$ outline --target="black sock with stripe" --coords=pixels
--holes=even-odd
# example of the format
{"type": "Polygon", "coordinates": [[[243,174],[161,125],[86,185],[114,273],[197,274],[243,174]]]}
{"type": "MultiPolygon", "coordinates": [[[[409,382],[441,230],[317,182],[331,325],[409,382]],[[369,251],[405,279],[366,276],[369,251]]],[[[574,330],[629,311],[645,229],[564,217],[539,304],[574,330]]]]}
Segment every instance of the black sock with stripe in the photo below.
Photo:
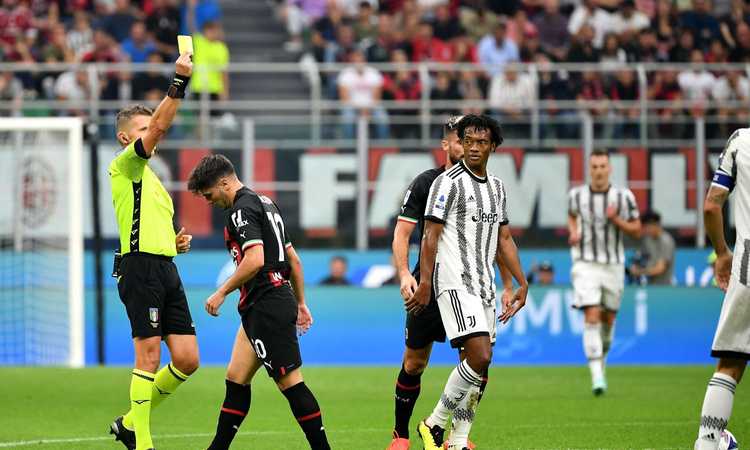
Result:
{"type": "Polygon", "coordinates": [[[395,391],[395,425],[394,430],[398,437],[408,439],[409,437],[409,423],[416,401],[419,396],[421,388],[421,374],[412,375],[408,374],[402,365],[397,381],[395,391]]]}
{"type": "Polygon", "coordinates": [[[251,401],[251,390],[250,385],[242,385],[226,380],[226,392],[224,402],[221,409],[218,421],[216,434],[208,450],[223,450],[228,449],[249,410],[251,401]]]}
{"type": "Polygon", "coordinates": [[[330,446],[327,439],[323,425],[321,412],[316,398],[303,381],[293,386],[282,391],[289,403],[291,409],[295,417],[303,431],[310,445],[312,450],[330,450],[330,446]]]}

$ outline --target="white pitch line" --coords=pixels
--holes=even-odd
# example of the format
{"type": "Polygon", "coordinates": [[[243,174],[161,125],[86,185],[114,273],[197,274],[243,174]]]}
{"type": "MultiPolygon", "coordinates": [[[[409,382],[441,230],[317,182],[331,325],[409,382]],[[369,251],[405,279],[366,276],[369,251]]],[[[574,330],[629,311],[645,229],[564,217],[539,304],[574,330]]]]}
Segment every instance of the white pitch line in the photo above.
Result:
{"type": "MultiPolygon", "coordinates": [[[[42,445],[104,441],[114,440],[114,436],[108,436],[87,437],[77,438],[44,438],[32,440],[11,442],[0,442],[0,448],[7,448],[27,446],[42,445]]],[[[215,435],[214,431],[204,433],[169,434],[161,435],[154,435],[153,439],[178,439],[198,437],[211,437],[215,435]]],[[[236,434],[239,436],[252,436],[275,435],[295,434],[299,432],[297,429],[288,431],[256,431],[240,432],[236,434]]],[[[371,428],[373,429],[342,430],[342,432],[382,432],[382,429],[371,428]]],[[[332,432],[327,430],[328,434],[332,432]]]]}

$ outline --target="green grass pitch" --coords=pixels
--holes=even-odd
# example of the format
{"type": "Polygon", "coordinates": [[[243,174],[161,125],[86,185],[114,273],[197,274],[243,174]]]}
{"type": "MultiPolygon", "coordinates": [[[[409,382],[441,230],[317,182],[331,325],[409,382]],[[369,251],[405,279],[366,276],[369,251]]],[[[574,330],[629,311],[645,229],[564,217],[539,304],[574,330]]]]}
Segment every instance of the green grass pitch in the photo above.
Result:
{"type": "MultiPolygon", "coordinates": [[[[603,398],[594,398],[589,391],[588,373],[586,367],[496,367],[492,369],[489,386],[477,414],[471,437],[480,449],[639,448],[692,449],[702,400],[712,368],[708,366],[638,367],[610,367],[608,371],[610,390],[603,398]]],[[[129,372],[128,368],[91,368],[80,370],[29,368],[2,368],[0,372],[0,448],[79,449],[124,449],[106,434],[109,422],[127,407],[129,372]]],[[[393,387],[398,368],[342,367],[305,367],[305,379],[321,403],[327,432],[333,448],[344,450],[384,449],[389,441],[392,427],[393,387]]],[[[224,390],[222,367],[204,367],[154,413],[151,425],[157,450],[182,450],[205,449],[211,438],[224,390]]],[[[253,384],[252,409],[232,447],[236,449],[305,449],[307,443],[292,417],[285,400],[263,372],[259,372],[253,384]]],[[[433,408],[451,367],[434,367],[426,371],[411,428],[433,408]]],[[[750,443],[750,393],[741,385],[734,403],[734,414],[729,427],[738,438],[741,448],[750,443]]],[[[421,449],[421,442],[412,435],[412,449],[421,449]]]]}

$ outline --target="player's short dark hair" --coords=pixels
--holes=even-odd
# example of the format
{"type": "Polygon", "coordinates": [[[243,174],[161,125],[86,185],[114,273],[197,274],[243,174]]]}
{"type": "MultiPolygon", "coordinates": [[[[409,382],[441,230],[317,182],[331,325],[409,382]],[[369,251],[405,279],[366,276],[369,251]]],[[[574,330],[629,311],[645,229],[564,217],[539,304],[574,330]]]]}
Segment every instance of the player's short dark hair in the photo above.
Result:
{"type": "Polygon", "coordinates": [[[661,224],[661,215],[657,212],[653,210],[647,210],[641,217],[641,222],[644,224],[661,224]]]}
{"type": "Polygon", "coordinates": [[[454,115],[449,117],[443,125],[442,130],[443,138],[447,137],[451,133],[457,133],[457,126],[463,116],[456,116],[454,115]]]}
{"type": "Polygon", "coordinates": [[[461,118],[457,125],[457,130],[458,136],[462,141],[465,136],[465,131],[470,128],[473,128],[478,131],[485,130],[490,133],[491,140],[496,147],[501,145],[504,141],[499,123],[491,117],[483,114],[467,114],[461,118]]]}
{"type": "Polygon", "coordinates": [[[600,156],[604,156],[608,158],[609,160],[610,155],[608,150],[606,149],[594,149],[591,154],[590,157],[600,156]]]}
{"type": "Polygon", "coordinates": [[[214,154],[203,157],[192,171],[188,180],[188,190],[195,194],[200,194],[203,190],[214,187],[222,177],[235,174],[235,168],[229,159],[220,154],[214,154]]]}
{"type": "Polygon", "coordinates": [[[117,113],[116,118],[116,127],[118,131],[122,129],[132,118],[139,115],[152,116],[154,112],[150,107],[140,104],[134,104],[124,108],[117,113]]]}

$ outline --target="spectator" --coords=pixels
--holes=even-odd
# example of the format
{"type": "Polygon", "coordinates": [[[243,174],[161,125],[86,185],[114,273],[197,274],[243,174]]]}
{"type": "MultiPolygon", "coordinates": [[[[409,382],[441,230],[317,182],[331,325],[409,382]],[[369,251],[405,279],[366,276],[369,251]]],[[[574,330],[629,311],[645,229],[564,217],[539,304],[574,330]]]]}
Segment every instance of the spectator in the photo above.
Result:
{"type": "Polygon", "coordinates": [[[614,28],[620,36],[623,41],[627,41],[635,37],[640,31],[649,27],[650,23],[648,16],[641,12],[636,10],[635,4],[634,0],[623,0],[620,4],[620,10],[613,16],[614,28]]]}
{"type": "Polygon", "coordinates": [[[47,61],[51,60],[70,63],[75,61],[75,52],[69,47],[67,42],[64,24],[58,23],[51,27],[49,34],[49,43],[43,48],[41,58],[42,60],[47,61]]]}
{"type": "Polygon", "coordinates": [[[165,58],[171,58],[178,53],[177,42],[177,36],[180,32],[181,26],[180,10],[175,6],[175,0],[152,0],[153,9],[146,19],[146,27],[157,47],[158,51],[162,53],[165,58]]]}
{"type": "Polygon", "coordinates": [[[359,42],[365,41],[367,43],[373,42],[377,36],[378,30],[377,16],[374,13],[372,5],[367,1],[361,1],[359,7],[357,17],[353,25],[356,39],[359,42]]]}
{"type": "Polygon", "coordinates": [[[627,57],[628,61],[633,62],[647,62],[651,63],[658,62],[664,62],[668,60],[668,55],[664,54],[660,51],[659,44],[656,32],[652,29],[648,28],[640,31],[638,38],[634,45],[630,45],[626,47],[627,57]]]}
{"type": "Polygon", "coordinates": [[[492,34],[484,37],[478,44],[478,54],[479,60],[489,75],[494,76],[502,73],[504,66],[509,63],[520,61],[520,55],[518,47],[512,40],[506,38],[506,22],[502,19],[494,29],[492,34]]]}
{"type": "Polygon", "coordinates": [[[377,70],[367,65],[362,50],[353,50],[350,54],[350,66],[341,71],[338,78],[339,97],[342,103],[342,120],[344,127],[344,137],[348,139],[354,139],[355,135],[357,117],[370,117],[376,126],[376,138],[381,139],[387,139],[389,134],[388,115],[380,103],[381,99],[384,80],[382,74],[377,70]]]}
{"type": "Polygon", "coordinates": [[[206,22],[220,22],[222,18],[222,12],[217,0],[187,0],[183,5],[181,13],[181,34],[191,34],[192,30],[203,30],[206,22]]]}
{"type": "MultiPolygon", "coordinates": [[[[420,100],[421,96],[421,84],[417,73],[403,68],[401,68],[392,73],[384,74],[383,91],[383,99],[387,101],[393,101],[397,102],[406,101],[410,101],[415,102],[420,100]]],[[[405,138],[412,132],[416,131],[415,127],[410,123],[393,125],[393,133],[399,138],[405,138]]],[[[391,115],[397,114],[406,118],[412,118],[417,115],[418,110],[413,107],[408,108],[393,108],[389,111],[391,115]]],[[[401,50],[394,50],[391,62],[395,64],[404,64],[408,63],[408,59],[405,53],[401,50]]]]}
{"type": "Polygon", "coordinates": [[[617,34],[613,33],[608,33],[605,38],[603,47],[600,54],[600,61],[602,68],[609,69],[617,68],[627,62],[627,55],[624,49],[621,48],[620,44],[620,40],[617,34]]]}
{"type": "Polygon", "coordinates": [[[750,16],[747,12],[747,8],[744,0],[732,0],[732,5],[728,14],[720,19],[720,30],[723,40],[728,47],[732,48],[736,47],[736,39],[735,34],[739,24],[750,22],[750,16]]]}
{"type": "Polygon", "coordinates": [[[124,40],[121,45],[121,49],[130,62],[137,63],[145,63],[149,55],[157,50],[155,43],[151,40],[146,31],[145,23],[141,21],[135,21],[131,28],[130,37],[124,40]]]}
{"type": "Polygon", "coordinates": [[[750,62],[750,25],[742,21],[738,26],[736,30],[736,45],[730,53],[730,60],[733,62],[742,62],[746,63],[750,62]]]}
{"type": "Polygon", "coordinates": [[[18,39],[25,35],[27,31],[34,28],[34,18],[31,10],[26,3],[19,0],[3,0],[0,9],[0,44],[4,49],[5,53],[11,52],[18,39]]]}
{"type": "Polygon", "coordinates": [[[464,63],[477,64],[479,61],[477,53],[477,49],[470,37],[466,35],[460,35],[453,40],[453,61],[457,63],[464,63]]]}
{"type": "Polygon", "coordinates": [[[520,55],[521,61],[525,63],[529,63],[533,62],[537,54],[541,52],[541,46],[538,35],[535,31],[533,33],[525,35],[522,43],[520,47],[520,55]]]}
{"type": "Polygon", "coordinates": [[[639,135],[639,126],[640,108],[636,103],[640,97],[639,87],[636,81],[635,72],[631,70],[619,70],[610,90],[610,98],[619,108],[614,112],[618,120],[615,126],[614,135],[615,139],[626,138],[636,139],[639,135]],[[631,103],[627,106],[623,103],[631,103]]]}
{"type": "Polygon", "coordinates": [[[355,36],[352,27],[344,24],[338,27],[336,40],[327,46],[325,54],[325,62],[331,63],[340,62],[346,62],[347,59],[350,52],[354,50],[356,46],[355,36]]]}
{"type": "MultiPolygon", "coordinates": [[[[461,95],[458,89],[456,81],[449,72],[441,71],[436,74],[433,86],[430,93],[431,102],[454,101],[461,99],[461,95]]],[[[459,113],[455,108],[435,106],[433,110],[435,115],[446,116],[456,115],[459,113]]],[[[442,130],[442,126],[437,125],[434,130],[439,137],[442,130]]]]}
{"type": "Polygon", "coordinates": [[[433,36],[433,29],[430,23],[425,21],[420,24],[418,35],[412,40],[412,60],[415,62],[427,61],[440,62],[452,62],[452,48],[445,42],[433,36]]]}
{"type": "MultiPolygon", "coordinates": [[[[331,1],[337,3],[338,6],[343,12],[346,17],[354,17],[358,14],[359,7],[363,0],[333,0],[331,1]]],[[[370,4],[373,10],[378,10],[378,0],[364,0],[370,4]]]]}
{"type": "Polygon", "coordinates": [[[704,101],[709,98],[716,79],[714,75],[703,67],[703,52],[698,49],[694,49],[691,53],[691,68],[680,73],[678,77],[678,82],[683,93],[685,99],[697,101],[704,101]]]}
{"type": "MultiPolygon", "coordinates": [[[[372,43],[367,47],[366,51],[367,61],[374,63],[378,63],[389,62],[391,50],[396,48],[393,38],[392,21],[391,16],[387,14],[381,14],[378,20],[378,27],[376,36],[372,43]]],[[[409,57],[407,53],[407,60],[409,57]]]]}
{"type": "Polygon", "coordinates": [[[527,135],[528,126],[524,123],[527,119],[532,103],[537,97],[533,78],[527,73],[521,73],[515,68],[505,68],[504,73],[493,76],[490,86],[488,102],[499,116],[499,121],[503,124],[504,132],[510,137],[521,137],[527,135]]]}
{"type": "Polygon", "coordinates": [[[669,53],[669,58],[670,62],[680,62],[685,63],[690,61],[691,54],[695,47],[695,40],[692,30],[684,29],[679,32],[679,38],[677,44],[673,47],[671,49],[669,53]]]}
{"type": "Polygon", "coordinates": [[[443,41],[448,42],[461,35],[463,31],[457,17],[453,16],[448,5],[443,4],[438,6],[435,11],[435,18],[432,24],[435,37],[443,41]]]}
{"type": "Polygon", "coordinates": [[[576,99],[581,103],[580,107],[588,110],[591,115],[595,117],[595,121],[607,116],[609,109],[609,103],[603,82],[599,73],[592,71],[584,71],[582,75],[582,81],[577,91],[576,99]]]}
{"type": "Polygon", "coordinates": [[[568,54],[568,62],[585,63],[590,63],[599,62],[600,58],[599,52],[593,45],[594,31],[590,25],[583,25],[575,37],[568,54]]]}
{"type": "Polygon", "coordinates": [[[203,32],[194,34],[194,70],[191,82],[192,93],[197,97],[204,93],[209,94],[212,100],[227,100],[229,96],[229,77],[226,67],[229,63],[230,57],[229,51],[223,40],[223,30],[218,22],[207,21],[203,23],[203,32]]]}
{"type": "Polygon", "coordinates": [[[658,40],[663,48],[663,51],[672,46],[675,41],[674,37],[679,28],[679,22],[677,9],[672,0],[658,0],[656,14],[652,23],[656,31],[658,40]]]}
{"type": "Polygon", "coordinates": [[[689,29],[695,33],[696,43],[699,48],[706,48],[712,40],[721,38],[720,26],[718,21],[711,13],[709,0],[692,0],[693,9],[682,12],[680,16],[680,23],[681,27],[689,29]]]}
{"type": "Polygon", "coordinates": [[[723,136],[730,135],[734,129],[744,127],[750,117],[747,111],[746,105],[750,102],[750,82],[739,70],[729,70],[722,76],[718,78],[712,89],[712,99],[719,105],[716,111],[718,118],[718,135],[723,136]]]}
{"type": "Polygon", "coordinates": [[[659,136],[667,136],[682,137],[687,129],[681,120],[686,115],[682,104],[683,94],[678,81],[678,73],[674,70],[668,70],[655,73],[653,82],[649,86],[649,96],[651,99],[669,104],[668,107],[658,108],[657,113],[659,120],[650,123],[651,130],[648,135],[659,136]]]}
{"type": "Polygon", "coordinates": [[[23,85],[16,77],[15,79],[13,72],[8,71],[4,72],[0,72],[0,102],[12,105],[10,109],[4,108],[0,110],[0,116],[20,116],[23,97],[23,85]]]}
{"type": "Polygon", "coordinates": [[[327,2],[326,0],[286,0],[283,4],[280,13],[286,24],[290,39],[284,46],[287,51],[293,52],[297,52],[301,51],[303,47],[302,36],[304,30],[311,24],[325,15],[327,2]]]}
{"type": "Polygon", "coordinates": [[[341,256],[334,256],[331,260],[329,266],[329,275],[320,282],[321,285],[338,286],[347,286],[351,284],[346,275],[348,271],[348,263],[345,257],[341,256]]]}
{"type": "MultiPolygon", "coordinates": [[[[88,63],[116,63],[121,61],[122,57],[118,46],[111,36],[107,34],[105,30],[101,29],[97,29],[94,33],[93,40],[93,48],[81,58],[81,62],[88,63]]],[[[119,98],[119,81],[123,76],[117,72],[110,70],[102,80],[102,89],[101,94],[103,99],[112,100],[119,98]]]]}
{"type": "Polygon", "coordinates": [[[543,286],[550,286],[555,284],[554,275],[554,267],[550,261],[543,261],[539,264],[533,266],[529,272],[528,279],[529,284],[537,284],[543,286]]]}
{"type": "MultiPolygon", "coordinates": [[[[140,72],[132,79],[132,97],[136,100],[142,100],[147,98],[150,92],[156,90],[162,94],[171,81],[159,70],[155,70],[151,69],[145,72],[140,72]]],[[[161,53],[155,51],[148,55],[147,62],[153,64],[160,64],[165,62],[161,53]]]]}
{"type": "Polygon", "coordinates": [[[568,30],[571,35],[577,35],[586,24],[593,29],[593,44],[595,48],[599,48],[603,45],[604,35],[608,32],[615,30],[615,22],[612,14],[597,6],[594,0],[583,0],[581,4],[576,8],[570,17],[568,24],[568,30]]]}
{"type": "Polygon", "coordinates": [[[525,11],[523,9],[519,9],[513,16],[513,18],[507,22],[507,32],[506,37],[516,43],[517,46],[522,46],[525,39],[529,36],[538,36],[538,31],[533,22],[529,21],[525,11]]]}
{"type": "Polygon", "coordinates": [[[559,4],[559,0],[546,0],[544,10],[534,18],[534,22],[539,32],[539,38],[542,50],[560,61],[564,60],[570,43],[570,35],[568,31],[568,20],[564,15],[560,13],[559,4]]]}
{"type": "Polygon", "coordinates": [[[114,12],[103,17],[100,26],[111,36],[119,43],[123,42],[128,36],[131,30],[132,24],[138,21],[129,0],[115,0],[114,12]]]}
{"type": "Polygon", "coordinates": [[[84,55],[92,50],[93,46],[93,30],[92,30],[88,14],[84,11],[79,9],[74,12],[73,19],[73,24],[72,29],[68,31],[67,35],[68,45],[74,53],[75,60],[80,61],[84,55]]]}
{"type": "Polygon", "coordinates": [[[536,61],[539,68],[539,99],[548,103],[542,108],[541,120],[545,125],[542,129],[543,136],[547,138],[574,139],[578,130],[578,114],[570,109],[558,108],[557,101],[570,101],[575,99],[575,95],[570,78],[566,71],[554,71],[550,69],[550,58],[544,54],[537,54],[536,61]]]}
{"type": "MultiPolygon", "coordinates": [[[[54,90],[57,100],[64,101],[82,101],[91,98],[91,87],[88,76],[85,70],[79,69],[77,70],[69,71],[62,74],[58,77],[55,83],[54,90]]],[[[86,109],[82,105],[68,109],[67,114],[77,116],[86,116],[86,109]]],[[[99,83],[100,91],[104,83],[99,83]]]]}
{"type": "Polygon", "coordinates": [[[316,21],[313,26],[313,33],[319,33],[324,40],[328,42],[335,42],[337,38],[337,30],[343,23],[343,14],[336,2],[329,2],[327,14],[316,21]]]}
{"type": "Polygon", "coordinates": [[[710,43],[708,54],[707,52],[706,57],[706,62],[711,63],[729,63],[729,56],[727,50],[724,46],[723,42],[719,39],[716,39],[710,43]]]}
{"type": "Polygon", "coordinates": [[[650,285],[672,285],[674,266],[675,240],[662,228],[660,215],[654,211],[647,211],[641,218],[643,229],[643,235],[641,239],[641,250],[642,260],[630,267],[630,273],[636,277],[646,277],[650,285]]]}
{"type": "MultiPolygon", "coordinates": [[[[482,5],[477,7],[470,6],[471,0],[463,0],[459,12],[459,21],[462,27],[474,41],[478,41],[486,35],[491,34],[499,20],[496,14],[482,5]]],[[[478,2],[483,2],[483,0],[475,0],[478,2]]]]}

